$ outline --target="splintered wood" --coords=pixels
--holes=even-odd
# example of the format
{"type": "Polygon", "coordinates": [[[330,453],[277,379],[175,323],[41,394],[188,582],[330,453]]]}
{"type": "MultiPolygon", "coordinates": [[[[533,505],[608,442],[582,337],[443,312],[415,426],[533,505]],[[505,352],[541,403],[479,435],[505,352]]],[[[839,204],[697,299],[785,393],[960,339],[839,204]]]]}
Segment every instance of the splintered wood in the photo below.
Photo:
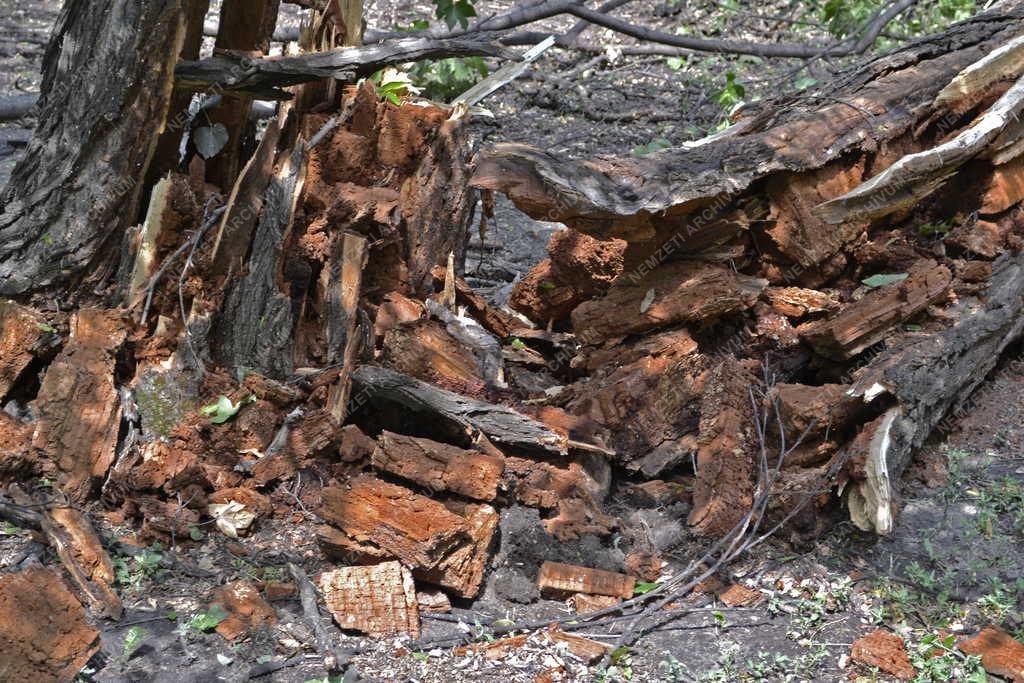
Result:
{"type": "Polygon", "coordinates": [[[340,628],[354,630],[375,636],[402,634],[418,637],[420,633],[418,603],[411,573],[398,562],[392,561],[365,567],[347,567],[326,572],[321,575],[319,583],[326,604],[340,628]]]}
{"type": "Polygon", "coordinates": [[[558,597],[565,597],[579,593],[609,596],[627,599],[633,597],[636,582],[634,578],[623,574],[596,569],[548,561],[544,561],[536,581],[542,594],[558,597]]]}

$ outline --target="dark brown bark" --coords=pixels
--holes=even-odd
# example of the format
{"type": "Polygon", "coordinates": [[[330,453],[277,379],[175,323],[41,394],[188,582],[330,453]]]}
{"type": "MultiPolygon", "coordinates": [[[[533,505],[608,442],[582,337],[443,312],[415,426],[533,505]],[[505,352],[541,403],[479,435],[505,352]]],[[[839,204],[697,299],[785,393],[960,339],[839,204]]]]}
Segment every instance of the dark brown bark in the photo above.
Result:
{"type": "Polygon", "coordinates": [[[144,178],[154,150],[156,132],[163,127],[170,102],[170,77],[186,31],[180,0],[132,0],[122,3],[105,0],[87,3],[65,3],[44,60],[41,111],[35,132],[3,195],[0,217],[0,295],[10,296],[65,287],[78,283],[86,275],[91,282],[102,282],[116,263],[117,246],[125,229],[137,219],[144,178]]]}

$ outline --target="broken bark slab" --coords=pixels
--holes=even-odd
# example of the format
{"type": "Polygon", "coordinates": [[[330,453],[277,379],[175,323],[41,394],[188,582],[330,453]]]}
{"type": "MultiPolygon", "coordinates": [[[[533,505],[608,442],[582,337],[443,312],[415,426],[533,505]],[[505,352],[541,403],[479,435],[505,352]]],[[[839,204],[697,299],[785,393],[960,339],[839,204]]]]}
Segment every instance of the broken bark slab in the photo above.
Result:
{"type": "Polygon", "coordinates": [[[982,665],[987,673],[1006,678],[1014,683],[1021,683],[1024,679],[1024,646],[999,626],[985,626],[978,635],[958,644],[958,648],[965,654],[981,657],[982,665]]]}
{"type": "Polygon", "coordinates": [[[434,492],[449,491],[479,500],[489,501],[495,498],[504,468],[504,461],[500,458],[421,438],[406,436],[385,431],[378,439],[377,447],[372,456],[372,463],[374,467],[409,480],[434,492]]]}
{"type": "Polygon", "coordinates": [[[379,400],[394,404],[414,413],[427,423],[441,423],[453,431],[456,437],[461,434],[464,445],[469,446],[472,433],[482,433],[495,444],[530,452],[540,451],[552,454],[562,454],[565,450],[564,440],[543,425],[512,409],[472,399],[434,386],[388,369],[374,366],[360,366],[352,374],[357,390],[357,395],[362,401],[379,400]]]}
{"type": "Polygon", "coordinates": [[[582,303],[572,312],[572,323],[577,335],[594,342],[617,336],[639,333],[673,324],[686,322],[701,323],[751,308],[767,285],[768,281],[739,274],[729,268],[692,261],[680,261],[664,265],[639,277],[623,277],[615,282],[604,297],[582,303]]]}
{"type": "Polygon", "coordinates": [[[100,647],[99,631],[88,623],[82,606],[54,571],[40,568],[0,576],[0,657],[0,671],[6,681],[43,681],[56,683],[72,681],[100,647]]]}
{"type": "Polygon", "coordinates": [[[952,281],[950,270],[931,260],[922,260],[911,269],[904,280],[874,289],[858,301],[848,305],[835,315],[797,327],[800,336],[820,354],[836,360],[848,360],[887,337],[895,326],[905,321],[945,296],[952,281]]]}
{"type": "Polygon", "coordinates": [[[359,631],[372,636],[403,634],[418,638],[420,631],[418,605],[412,576],[410,572],[398,562],[391,561],[368,567],[347,567],[325,572],[320,576],[319,583],[325,603],[340,628],[359,631]]]}
{"type": "Polygon", "coordinates": [[[578,593],[572,597],[574,610],[579,614],[584,614],[610,608],[621,602],[620,598],[613,596],[596,595],[583,593],[578,593]]]}
{"type": "Polygon", "coordinates": [[[22,374],[34,358],[33,347],[44,333],[40,326],[44,324],[43,319],[33,310],[9,301],[0,301],[0,402],[18,382],[22,374]]]}
{"type": "Polygon", "coordinates": [[[388,331],[401,324],[408,323],[418,320],[425,316],[425,309],[422,303],[407,297],[398,292],[391,292],[385,296],[383,301],[377,310],[374,320],[374,334],[379,347],[388,331]]]}
{"type": "Polygon", "coordinates": [[[585,567],[554,562],[545,561],[541,567],[537,579],[537,586],[543,595],[564,598],[578,593],[609,596],[628,599],[633,597],[636,580],[628,575],[585,567]]]}
{"type": "Polygon", "coordinates": [[[895,397],[897,404],[885,414],[883,423],[875,427],[879,437],[863,440],[869,445],[857,455],[864,458],[876,477],[856,484],[861,499],[877,501],[866,508],[860,523],[882,534],[890,533],[894,526],[891,505],[894,496],[892,487],[906,467],[913,453],[950,411],[962,405],[983,381],[1009,345],[1020,339],[1024,330],[1024,254],[1004,254],[993,265],[989,287],[976,307],[961,305],[956,322],[946,330],[915,339],[879,355],[872,363],[855,374],[855,394],[869,403],[884,395],[895,397]]]}
{"type": "Polygon", "coordinates": [[[417,597],[418,607],[420,612],[437,613],[450,613],[452,609],[451,603],[446,593],[437,589],[421,589],[417,591],[417,597]]]}
{"type": "Polygon", "coordinates": [[[717,136],[642,157],[574,161],[524,145],[501,144],[489,151],[478,165],[472,180],[474,186],[507,194],[521,210],[534,218],[562,222],[579,231],[601,239],[616,237],[632,241],[651,239],[662,229],[679,223],[680,218],[710,203],[711,198],[734,195],[749,188],[754,181],[776,172],[814,169],[857,149],[871,149],[898,136],[934,112],[933,99],[963,70],[1016,37],[1022,9],[986,13],[856,67],[802,103],[767,106],[717,136]]]}
{"type": "Polygon", "coordinates": [[[121,414],[120,402],[114,380],[117,355],[126,337],[127,325],[118,312],[113,310],[81,309],[72,317],[69,338],[64,349],[48,368],[34,404],[38,417],[33,438],[33,447],[52,460],[59,472],[58,481],[61,489],[74,501],[83,503],[98,486],[114,460],[121,414]]]}
{"type": "Polygon", "coordinates": [[[911,206],[932,193],[963,165],[993,143],[1013,121],[1017,121],[1024,110],[1024,78],[1016,82],[978,121],[952,139],[929,150],[905,156],[877,176],[841,196],[823,203],[818,208],[819,215],[828,222],[835,224],[856,220],[875,219],[911,206]]]}
{"type": "Polygon", "coordinates": [[[361,344],[361,337],[358,333],[359,302],[362,291],[363,270],[366,266],[368,240],[361,235],[345,232],[340,238],[340,253],[334,253],[328,263],[325,302],[325,322],[327,330],[328,359],[332,362],[338,362],[340,353],[341,367],[337,382],[330,390],[327,403],[328,410],[339,426],[345,422],[348,412],[348,404],[351,386],[351,372],[361,344]]]}
{"type": "Polygon", "coordinates": [[[230,93],[248,93],[266,99],[289,99],[291,95],[280,89],[323,79],[352,81],[393,65],[414,61],[455,57],[482,56],[516,59],[516,54],[491,41],[487,35],[442,39],[404,38],[373,45],[342,48],[293,56],[257,58],[225,53],[201,60],[179,62],[174,71],[174,86],[196,90],[213,89],[230,93]]]}
{"type": "Polygon", "coordinates": [[[757,446],[754,433],[755,422],[749,393],[757,381],[749,362],[741,362],[728,356],[723,362],[710,371],[702,398],[697,460],[697,474],[693,497],[694,506],[687,520],[697,533],[721,537],[730,532],[750,508],[753,501],[757,446]]]}
{"type": "Polygon", "coordinates": [[[359,543],[372,543],[412,567],[434,567],[465,539],[469,529],[463,518],[447,510],[441,503],[398,486],[367,476],[362,476],[352,481],[348,489],[329,487],[322,490],[321,517],[339,528],[359,543]]]}

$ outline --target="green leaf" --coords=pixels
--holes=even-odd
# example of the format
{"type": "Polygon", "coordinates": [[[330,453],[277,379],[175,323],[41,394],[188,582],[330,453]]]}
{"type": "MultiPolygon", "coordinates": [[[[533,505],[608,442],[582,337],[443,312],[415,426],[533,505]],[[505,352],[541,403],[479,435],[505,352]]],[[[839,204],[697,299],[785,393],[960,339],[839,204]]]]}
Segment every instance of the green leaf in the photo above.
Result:
{"type": "Polygon", "coordinates": [[[146,636],[146,632],[138,626],[134,626],[126,633],[123,645],[123,658],[127,661],[142,645],[146,636]]]}
{"type": "Polygon", "coordinates": [[[511,341],[510,345],[514,348],[519,349],[524,349],[528,346],[520,339],[516,338],[511,341]]]}
{"type": "Polygon", "coordinates": [[[178,616],[177,612],[174,610],[170,610],[164,615],[168,620],[173,622],[177,620],[178,616]]]}
{"type": "Polygon", "coordinates": [[[877,274],[865,279],[861,281],[864,285],[872,288],[876,288],[902,281],[908,277],[908,273],[901,273],[897,274],[877,274]]]}
{"type": "Polygon", "coordinates": [[[255,396],[251,395],[237,404],[234,404],[227,396],[221,395],[215,403],[204,406],[200,408],[200,413],[205,416],[209,416],[211,423],[218,424],[222,424],[235,416],[243,405],[255,401],[255,396]]]}
{"type": "Polygon", "coordinates": [[[429,661],[429,655],[423,652],[417,652],[419,651],[411,653],[414,658],[421,661],[429,661]]]}
{"type": "Polygon", "coordinates": [[[202,541],[205,537],[203,531],[196,526],[192,525],[193,526],[189,526],[189,535],[192,541],[202,541]]]}
{"type": "Polygon", "coordinates": [[[628,646],[620,646],[611,652],[610,660],[613,665],[617,664],[617,663],[630,653],[630,649],[628,646]]]}
{"type": "Polygon", "coordinates": [[[221,123],[217,123],[212,125],[196,129],[193,134],[193,142],[197,151],[203,158],[208,159],[214,156],[222,150],[228,142],[230,137],[227,128],[221,123]]]}
{"type": "Polygon", "coordinates": [[[459,24],[463,29],[468,28],[468,18],[478,16],[470,0],[434,0],[436,6],[435,15],[438,18],[444,20],[450,30],[457,24],[459,24]]]}
{"type": "Polygon", "coordinates": [[[15,525],[7,521],[5,521],[3,526],[0,530],[0,534],[5,535],[16,535],[22,532],[23,530],[15,525]]]}
{"type": "Polygon", "coordinates": [[[52,326],[48,324],[44,323],[37,323],[37,328],[41,331],[47,333],[56,333],[57,330],[52,326]]]}
{"type": "Polygon", "coordinates": [[[809,76],[805,76],[798,79],[794,82],[794,87],[798,90],[804,90],[813,86],[818,83],[817,79],[809,76]]]}
{"type": "Polygon", "coordinates": [[[648,593],[659,587],[660,584],[656,582],[636,582],[634,589],[634,595],[637,596],[648,593]]]}
{"type": "Polygon", "coordinates": [[[218,604],[214,604],[205,612],[197,613],[189,622],[189,627],[196,631],[205,632],[213,629],[229,616],[222,606],[218,604]]]}

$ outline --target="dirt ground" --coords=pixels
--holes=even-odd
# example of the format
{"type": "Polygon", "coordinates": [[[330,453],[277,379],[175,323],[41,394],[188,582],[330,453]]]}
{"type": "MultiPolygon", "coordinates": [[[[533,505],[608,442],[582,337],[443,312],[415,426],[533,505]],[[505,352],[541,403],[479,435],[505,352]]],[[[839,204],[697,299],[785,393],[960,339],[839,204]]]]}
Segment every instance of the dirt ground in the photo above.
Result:
{"type": "MultiPolygon", "coordinates": [[[[792,681],[891,680],[885,674],[850,661],[851,643],[881,625],[901,635],[924,681],[954,680],[958,675],[943,673],[962,663],[955,652],[929,656],[929,637],[939,632],[972,633],[988,623],[1000,624],[1019,639],[1024,637],[1024,358],[1018,348],[1002,363],[964,409],[920,453],[901,483],[900,519],[893,535],[881,538],[859,532],[837,510],[834,524],[822,538],[778,537],[732,566],[722,584],[738,583],[763,594],[756,606],[728,608],[711,591],[695,596],[690,611],[644,638],[618,661],[618,673],[606,680],[792,681]]],[[[176,683],[248,680],[254,668],[272,661],[288,665],[254,680],[299,683],[323,677],[297,598],[274,600],[279,619],[236,644],[188,626],[194,615],[205,612],[211,591],[236,579],[269,582],[288,579],[288,562],[300,564],[310,576],[329,567],[315,541],[316,517],[303,505],[314,497],[317,483],[311,474],[284,485],[272,495],[287,508],[239,543],[206,526],[201,540],[178,541],[173,548],[150,548],[152,562],[143,565],[122,554],[122,593],[128,613],[120,623],[101,622],[103,648],[80,675],[80,681],[172,681],[176,683]],[[133,626],[145,631],[143,646],[125,658],[124,639],[133,626]]],[[[476,124],[479,144],[522,140],[572,157],[627,153],[661,138],[672,144],[702,136],[721,122],[725,114],[712,95],[730,68],[749,86],[748,95],[795,87],[790,66],[705,56],[677,71],[662,56],[601,59],[558,52],[539,61],[532,77],[525,77],[484,103],[495,115],[476,124]]],[[[463,632],[486,640],[488,627],[504,620],[550,619],[571,613],[566,603],[539,599],[532,580],[544,559],[622,570],[621,537],[558,544],[545,533],[535,510],[513,507],[502,512],[500,536],[480,599],[458,602],[450,615],[424,615],[424,637],[463,632]]],[[[591,680],[594,672],[540,634],[503,661],[455,655],[447,648],[412,653],[403,639],[369,640],[345,633],[342,648],[368,648],[352,660],[361,677],[371,681],[538,681],[545,672],[562,667],[570,680],[591,680]]],[[[500,304],[515,281],[540,259],[556,225],[534,222],[500,199],[496,221],[485,236],[473,239],[466,271],[468,281],[500,304]]],[[[60,6],[56,0],[0,1],[0,96],[37,92],[46,34],[60,6]]],[[[687,503],[645,507],[628,498],[621,484],[609,497],[610,512],[624,516],[624,535],[642,529],[668,561],[665,577],[699,556],[703,546],[686,533],[687,503]]],[[[0,529],[0,573],[32,561],[54,564],[53,554],[20,529],[0,529]]],[[[371,5],[370,26],[394,26],[428,14],[427,5],[379,0],[371,5]]],[[[0,126],[0,184],[5,183],[32,121],[0,126]]],[[[628,6],[624,14],[651,25],[678,25],[673,3],[650,2],[628,6]]],[[[89,511],[106,537],[131,539],[136,532],[97,506],[89,511]]],[[[614,641],[614,624],[581,633],[602,642],[614,641]]],[[[802,76],[827,77],[828,64],[816,64],[802,76]]],[[[480,2],[481,11],[497,12],[512,2],[480,2]]],[[[596,42],[609,40],[605,32],[592,30],[584,35],[596,42]]],[[[297,8],[288,4],[289,22],[295,24],[297,8]]]]}

